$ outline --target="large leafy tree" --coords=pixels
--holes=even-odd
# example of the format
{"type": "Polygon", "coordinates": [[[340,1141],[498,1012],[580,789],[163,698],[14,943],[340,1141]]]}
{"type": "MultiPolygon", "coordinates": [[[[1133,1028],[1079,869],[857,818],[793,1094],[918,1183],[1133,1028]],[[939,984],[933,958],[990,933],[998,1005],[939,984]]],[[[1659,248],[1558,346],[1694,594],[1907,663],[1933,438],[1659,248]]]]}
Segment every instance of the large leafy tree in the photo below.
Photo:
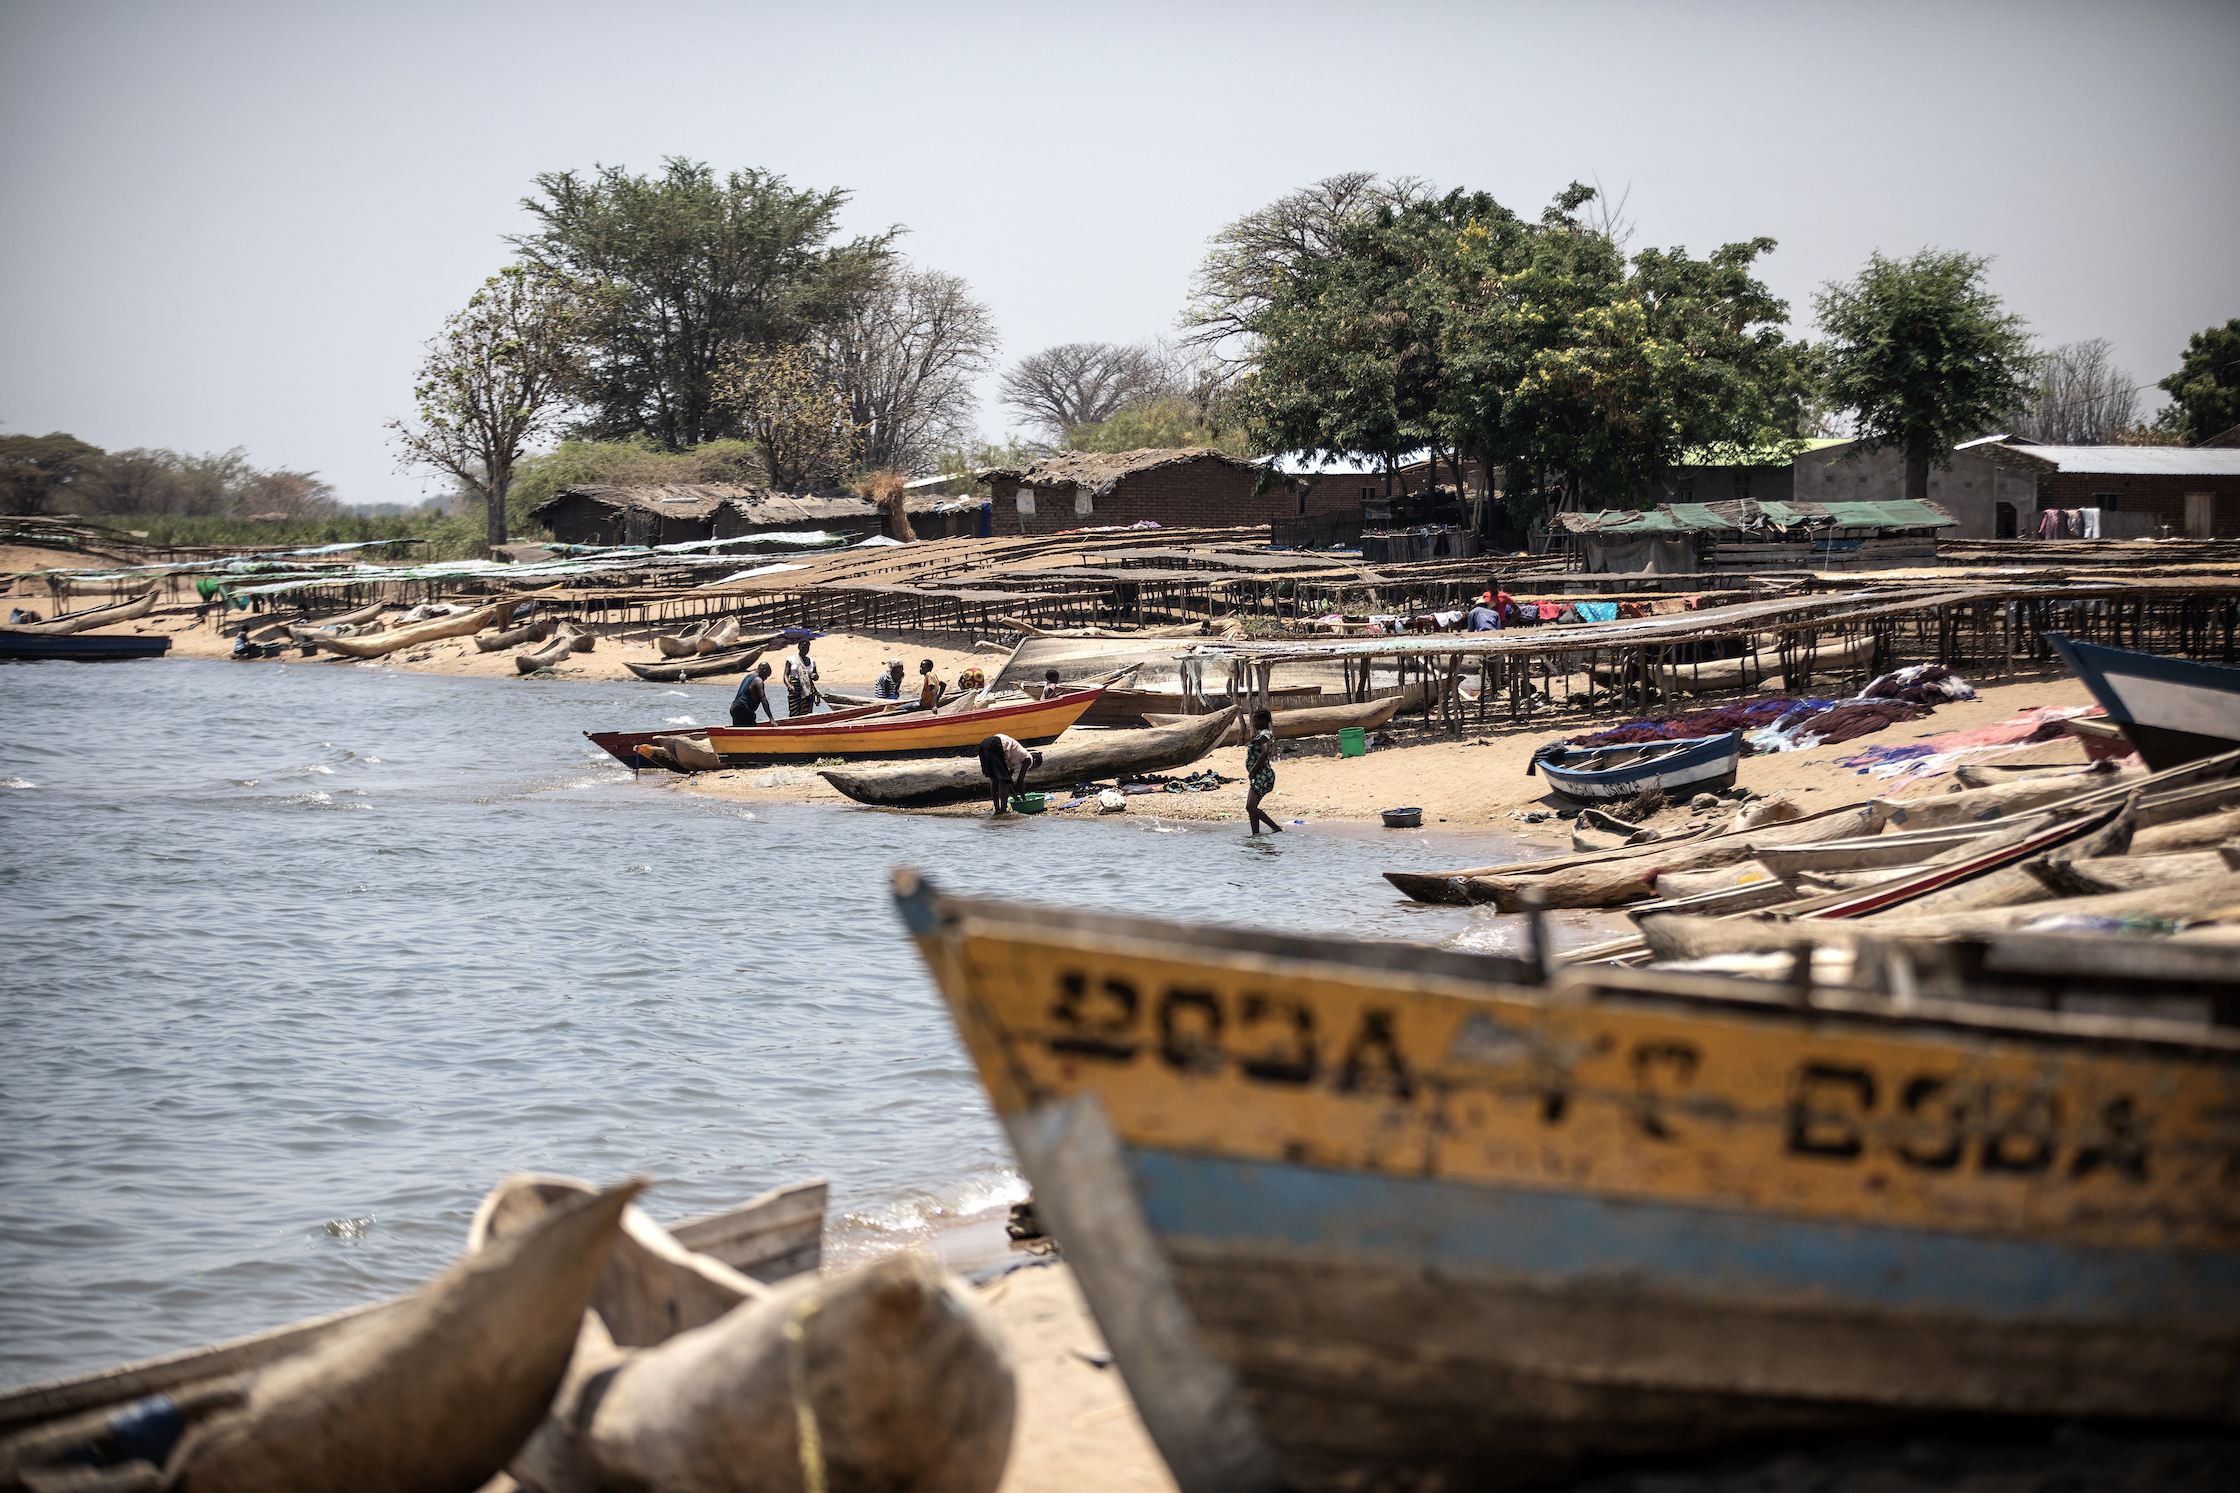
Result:
{"type": "Polygon", "coordinates": [[[2212,327],[2191,336],[2179,371],[2160,381],[2158,386],[2173,397],[2177,410],[2177,432],[2182,440],[2194,444],[2240,426],[2240,319],[2232,319],[2221,327],[2212,327]]]}
{"type": "Polygon", "coordinates": [[[836,321],[887,268],[896,230],[835,243],[838,215],[848,196],[844,190],[795,190],[780,176],[750,169],[719,177],[704,163],[671,157],[656,176],[633,175],[618,166],[537,176],[539,194],[523,201],[541,228],[511,240],[529,262],[592,287],[577,394],[584,411],[577,433],[602,440],[644,435],[673,451],[740,434],[736,412],[716,397],[717,374],[734,352],[795,345],[836,321]]]}
{"type": "Polygon", "coordinates": [[[43,436],[15,435],[0,437],[0,514],[29,515],[43,513],[51,501],[97,468],[104,450],[65,433],[53,432],[43,436]]]}
{"type": "Polygon", "coordinates": [[[1795,417],[1798,351],[1778,332],[1787,310],[1748,271],[1771,240],[1729,245],[1703,261],[1678,250],[1650,250],[1630,260],[1613,235],[1579,220],[1594,191],[1574,183],[1535,223],[1519,217],[1485,194],[1456,192],[1345,228],[1339,254],[1306,258],[1286,270],[1252,324],[1260,343],[1259,367],[1241,387],[1237,406],[1258,448],[1384,459],[1426,447],[1454,462],[1472,458],[1507,468],[1519,513],[1548,497],[1627,502],[1689,446],[1751,442],[1795,417]]]}
{"type": "Polygon", "coordinates": [[[517,265],[490,277],[429,344],[414,389],[414,418],[389,422],[405,468],[429,468],[451,477],[484,503],[487,542],[493,549],[508,540],[507,499],[519,461],[531,444],[554,432],[566,408],[581,302],[577,287],[565,279],[517,265]]]}
{"type": "Polygon", "coordinates": [[[848,395],[826,370],[813,348],[794,345],[757,353],[742,351],[726,362],[717,380],[717,398],[733,412],[760,453],[771,485],[780,491],[797,492],[832,485],[861,444],[862,430],[852,422],[848,395]]]}
{"type": "Polygon", "coordinates": [[[1995,429],[2028,406],[2036,394],[2036,366],[2023,319],[2007,311],[1984,282],[1986,257],[1926,248],[1909,258],[1894,259],[1875,253],[1857,278],[1826,285],[1814,301],[1818,323],[1826,335],[1824,387],[1833,402],[1851,412],[1865,450],[1896,448],[1905,456],[1906,497],[1924,500],[1931,463],[1948,466],[1951,446],[1995,429]]]}

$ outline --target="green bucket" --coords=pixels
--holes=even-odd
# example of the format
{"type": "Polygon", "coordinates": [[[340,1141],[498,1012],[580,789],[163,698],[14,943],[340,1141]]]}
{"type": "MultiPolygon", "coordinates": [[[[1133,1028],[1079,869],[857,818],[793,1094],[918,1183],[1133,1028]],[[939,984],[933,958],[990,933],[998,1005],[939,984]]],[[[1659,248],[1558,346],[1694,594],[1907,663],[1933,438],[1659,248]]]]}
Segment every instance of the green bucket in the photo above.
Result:
{"type": "Polygon", "coordinates": [[[1359,757],[1365,755],[1367,746],[1365,729],[1360,727],[1347,727],[1341,729],[1338,735],[1341,757],[1359,757]]]}
{"type": "Polygon", "coordinates": [[[1015,812],[1023,814],[1039,814],[1044,812],[1049,795],[1041,793],[1025,793],[1013,796],[1010,802],[1011,809],[1015,812]]]}

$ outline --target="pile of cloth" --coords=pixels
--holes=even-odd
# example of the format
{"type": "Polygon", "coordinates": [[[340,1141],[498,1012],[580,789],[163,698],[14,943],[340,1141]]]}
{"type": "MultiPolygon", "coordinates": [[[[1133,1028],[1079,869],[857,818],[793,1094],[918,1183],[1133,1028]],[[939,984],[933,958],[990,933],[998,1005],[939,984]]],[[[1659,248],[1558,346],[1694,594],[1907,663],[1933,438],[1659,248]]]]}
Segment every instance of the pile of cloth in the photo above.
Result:
{"type": "Polygon", "coordinates": [[[1676,715],[1641,719],[1589,735],[1572,738],[1564,744],[1581,747],[1597,747],[1710,737],[1738,730],[1747,732],[1774,723],[1793,713],[1815,714],[1829,708],[1833,701],[1782,696],[1771,696],[1722,707],[1676,715]]]}
{"type": "Polygon", "coordinates": [[[1859,700],[1899,700],[1928,706],[1977,698],[1977,693],[1965,679],[1946,666],[1935,664],[1925,664],[1906,667],[1879,677],[1868,684],[1859,696],[1859,700]]]}
{"type": "Polygon", "coordinates": [[[2099,706],[2039,707],[1989,726],[1948,733],[1901,746],[1872,746],[1835,761],[1837,766],[1886,778],[1937,776],[1962,763],[1994,757],[2066,736],[2063,723],[2069,719],[2103,713],[2099,706]]]}

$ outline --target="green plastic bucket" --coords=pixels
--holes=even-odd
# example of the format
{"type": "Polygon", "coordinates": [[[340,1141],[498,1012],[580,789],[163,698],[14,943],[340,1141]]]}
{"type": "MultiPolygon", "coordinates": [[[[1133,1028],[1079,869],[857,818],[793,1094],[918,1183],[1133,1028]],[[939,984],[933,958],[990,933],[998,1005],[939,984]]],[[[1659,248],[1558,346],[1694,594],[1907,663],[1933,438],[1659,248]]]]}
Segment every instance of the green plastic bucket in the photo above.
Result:
{"type": "Polygon", "coordinates": [[[1039,814],[1044,812],[1048,795],[1041,793],[1025,793],[1013,796],[1010,802],[1011,809],[1015,812],[1023,814],[1039,814]]]}
{"type": "Polygon", "coordinates": [[[1341,757],[1357,757],[1365,755],[1367,746],[1365,729],[1360,727],[1349,727],[1341,729],[1338,735],[1341,757]]]}

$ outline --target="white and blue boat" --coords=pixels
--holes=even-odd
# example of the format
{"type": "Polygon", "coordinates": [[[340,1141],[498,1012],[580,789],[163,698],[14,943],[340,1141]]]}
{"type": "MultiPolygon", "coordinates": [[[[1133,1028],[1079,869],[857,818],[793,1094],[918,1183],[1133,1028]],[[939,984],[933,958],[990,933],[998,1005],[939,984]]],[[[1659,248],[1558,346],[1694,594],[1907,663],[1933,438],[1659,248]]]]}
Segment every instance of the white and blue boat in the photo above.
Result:
{"type": "MultiPolygon", "coordinates": [[[[2158,1015],[2152,973],[2120,951],[2101,969],[2138,1008],[2120,1017],[1936,997],[1892,1001],[1699,974],[1579,966],[1545,984],[1535,962],[1410,945],[1286,935],[947,897],[902,871],[896,898],[1033,1188],[1036,1215],[1061,1246],[1147,1428],[1184,1493],[1547,1487],[1595,1460],[1688,1455],[1729,1444],[1952,1415],[2240,1422],[2240,1029],[2158,1015]]],[[[2234,957],[2207,945],[2188,954],[2228,981],[2234,957]]]]}
{"type": "Polygon", "coordinates": [[[2043,634],[2154,772],[2229,752],[2240,745],[2240,668],[2144,653],[2076,640],[2056,631],[2043,634]]]}
{"type": "Polygon", "coordinates": [[[1733,785],[1743,744],[1740,731],[1712,737],[1601,747],[1544,748],[1527,770],[1543,772],[1557,792],[1579,801],[1604,802],[1629,799],[1651,787],[1661,787],[1669,797],[1686,790],[1733,785]]]}

